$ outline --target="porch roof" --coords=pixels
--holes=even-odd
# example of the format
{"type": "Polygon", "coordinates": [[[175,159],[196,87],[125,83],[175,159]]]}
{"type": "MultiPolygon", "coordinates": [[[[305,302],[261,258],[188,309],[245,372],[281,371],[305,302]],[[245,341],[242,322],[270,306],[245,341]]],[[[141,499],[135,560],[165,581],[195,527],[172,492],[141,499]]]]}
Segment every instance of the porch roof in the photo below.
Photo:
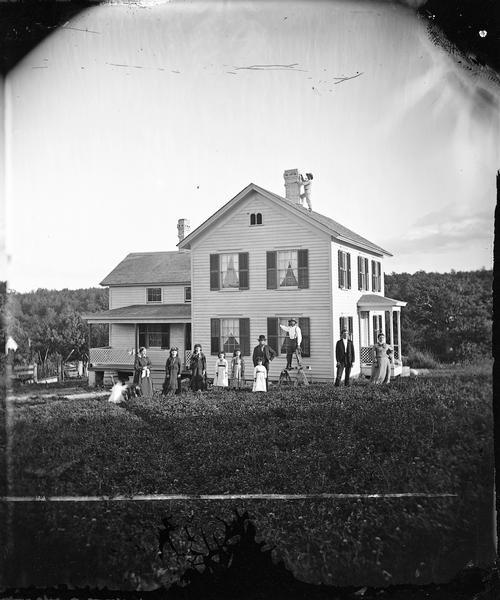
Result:
{"type": "Polygon", "coordinates": [[[167,322],[186,323],[191,323],[191,308],[190,304],[160,304],[156,305],[133,305],[109,310],[96,313],[88,313],[81,315],[89,324],[96,323],[163,323],[167,322]]]}
{"type": "Polygon", "coordinates": [[[382,296],[375,294],[366,294],[361,296],[357,303],[358,307],[359,308],[371,310],[385,310],[391,308],[399,307],[403,307],[407,305],[407,303],[403,301],[382,296]]]}

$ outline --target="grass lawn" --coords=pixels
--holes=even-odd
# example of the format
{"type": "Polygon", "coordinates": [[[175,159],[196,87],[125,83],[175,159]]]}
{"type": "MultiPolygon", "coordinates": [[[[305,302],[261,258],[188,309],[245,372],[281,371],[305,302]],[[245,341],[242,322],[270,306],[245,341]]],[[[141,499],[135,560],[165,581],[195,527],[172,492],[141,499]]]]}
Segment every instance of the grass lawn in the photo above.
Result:
{"type": "Polygon", "coordinates": [[[205,529],[217,528],[217,516],[227,517],[236,505],[251,512],[261,536],[276,547],[276,553],[303,580],[340,585],[363,583],[378,585],[408,581],[446,580],[469,561],[480,562],[491,558],[490,530],[492,501],[493,453],[491,375],[459,371],[418,379],[402,379],[386,387],[372,387],[361,381],[349,388],[318,384],[302,390],[274,391],[265,395],[219,391],[153,400],[137,399],[119,407],[101,399],[78,400],[41,398],[13,401],[11,495],[101,495],[152,493],[211,494],[224,493],[456,493],[457,498],[439,499],[276,501],[222,502],[104,503],[98,505],[50,504],[3,506],[14,534],[6,560],[20,578],[53,577],[44,586],[72,578],[75,585],[115,581],[121,586],[146,587],[174,581],[184,565],[160,563],[156,553],[156,531],[164,515],[171,514],[180,526],[189,518],[205,529]]]}

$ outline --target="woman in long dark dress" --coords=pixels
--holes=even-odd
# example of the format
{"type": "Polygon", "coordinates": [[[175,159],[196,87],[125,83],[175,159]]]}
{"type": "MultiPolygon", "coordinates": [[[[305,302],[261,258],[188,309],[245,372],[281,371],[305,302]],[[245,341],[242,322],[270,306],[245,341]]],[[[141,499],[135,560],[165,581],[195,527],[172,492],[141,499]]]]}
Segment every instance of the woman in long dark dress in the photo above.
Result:
{"type": "Polygon", "coordinates": [[[205,390],[206,384],[205,385],[206,369],[206,358],[202,351],[202,346],[199,344],[195,344],[190,360],[191,382],[191,389],[195,392],[205,390]]]}
{"type": "Polygon", "coordinates": [[[166,362],[166,375],[163,387],[163,393],[166,395],[173,392],[176,394],[180,394],[181,372],[181,362],[178,356],[178,347],[171,347],[170,354],[166,362]]]}
{"type": "Polygon", "coordinates": [[[374,345],[373,350],[373,358],[371,378],[371,383],[378,384],[390,382],[391,370],[391,364],[390,355],[392,355],[393,351],[392,347],[385,343],[385,335],[381,333],[377,337],[377,344],[374,345]]]}
{"type": "Polygon", "coordinates": [[[141,395],[145,397],[152,397],[153,393],[153,388],[151,376],[151,361],[147,355],[145,347],[141,347],[139,350],[139,354],[135,357],[134,369],[135,373],[134,378],[134,383],[139,386],[141,395]]]}

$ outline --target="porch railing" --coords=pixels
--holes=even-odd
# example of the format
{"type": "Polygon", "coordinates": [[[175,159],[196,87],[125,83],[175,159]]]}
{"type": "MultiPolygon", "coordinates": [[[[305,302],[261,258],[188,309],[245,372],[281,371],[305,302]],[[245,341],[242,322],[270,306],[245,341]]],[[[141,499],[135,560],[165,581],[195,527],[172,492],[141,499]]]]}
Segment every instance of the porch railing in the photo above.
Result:
{"type": "Polygon", "coordinates": [[[134,363],[134,351],[130,350],[117,348],[102,347],[100,348],[90,348],[89,362],[93,365],[108,365],[113,364],[130,366],[133,367],[134,363]]]}
{"type": "MultiPolygon", "coordinates": [[[[361,347],[360,352],[360,362],[363,364],[372,364],[373,360],[373,349],[372,345],[367,347],[361,347]]],[[[398,346],[393,346],[394,353],[393,358],[398,361],[400,357],[399,348],[398,346]]]]}

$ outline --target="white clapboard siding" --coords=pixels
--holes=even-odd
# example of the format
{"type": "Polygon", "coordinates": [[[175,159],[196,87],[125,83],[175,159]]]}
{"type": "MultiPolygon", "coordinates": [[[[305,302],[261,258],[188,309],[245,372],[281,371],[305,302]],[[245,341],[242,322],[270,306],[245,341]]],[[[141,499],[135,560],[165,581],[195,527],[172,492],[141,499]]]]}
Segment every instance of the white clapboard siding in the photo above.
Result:
{"type": "Polygon", "coordinates": [[[135,348],[135,326],[132,324],[110,324],[110,346],[113,348],[117,348],[131,350],[135,348]]]}
{"type": "Polygon", "coordinates": [[[162,304],[180,304],[185,302],[185,285],[158,286],[150,285],[152,286],[111,286],[109,290],[109,308],[114,309],[134,305],[147,304],[147,298],[146,291],[147,287],[162,287],[162,304]]]}
{"type": "MultiPolygon", "coordinates": [[[[311,377],[318,379],[331,379],[334,374],[334,363],[332,357],[332,329],[331,298],[332,294],[330,236],[311,225],[299,215],[290,214],[259,194],[254,193],[192,242],[192,267],[193,343],[201,343],[209,361],[209,373],[213,370],[216,358],[210,355],[210,318],[250,318],[250,348],[256,345],[259,334],[267,334],[267,317],[278,316],[310,317],[311,334],[311,358],[304,358],[304,363],[312,366],[311,377]],[[281,249],[309,249],[309,288],[266,290],[266,252],[281,249]],[[210,291],[210,273],[209,254],[226,252],[249,252],[249,290],[230,290],[210,291]],[[263,225],[250,226],[250,213],[258,213],[263,215],[263,225]]],[[[284,355],[271,363],[271,376],[276,378],[287,363],[284,355]]]]}

